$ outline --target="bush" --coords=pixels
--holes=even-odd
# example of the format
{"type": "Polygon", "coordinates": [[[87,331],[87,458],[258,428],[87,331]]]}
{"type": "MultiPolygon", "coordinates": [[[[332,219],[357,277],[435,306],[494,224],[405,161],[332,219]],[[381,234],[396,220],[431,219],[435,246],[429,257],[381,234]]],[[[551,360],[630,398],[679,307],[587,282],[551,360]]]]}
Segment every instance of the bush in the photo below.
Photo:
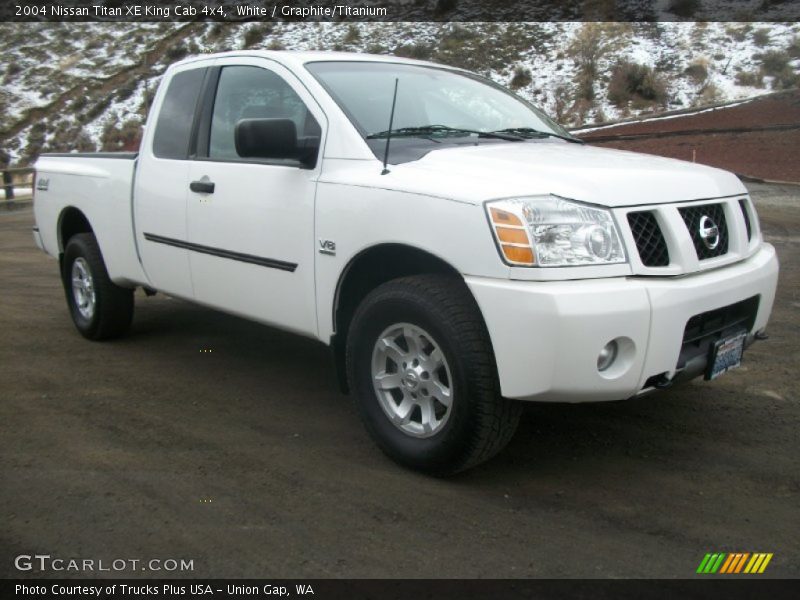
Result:
{"type": "Polygon", "coordinates": [[[600,59],[609,49],[608,44],[604,43],[603,36],[603,31],[601,27],[598,23],[584,23],[581,27],[568,49],[570,54],[574,59],[575,63],[579,70],[589,78],[594,79],[597,75],[597,66],[600,59]]]}
{"type": "Polygon", "coordinates": [[[763,75],[760,71],[755,70],[753,71],[742,71],[736,74],[735,78],[737,85],[754,87],[759,88],[764,88],[763,75]]]}
{"type": "Polygon", "coordinates": [[[97,150],[96,144],[92,140],[86,132],[80,131],[72,141],[68,149],[65,148],[65,151],[76,150],[79,152],[93,152],[97,150]]]}
{"type": "Polygon", "coordinates": [[[344,38],[344,44],[351,45],[357,44],[361,40],[360,32],[357,26],[351,23],[348,27],[347,33],[344,38]]]}
{"type": "Polygon", "coordinates": [[[772,84],[772,89],[776,90],[791,89],[798,87],[800,87],[800,76],[790,67],[788,67],[775,75],[772,84]]]}
{"type": "Polygon", "coordinates": [[[763,72],[767,75],[775,76],[784,72],[789,66],[790,58],[788,53],[784,51],[769,51],[759,56],[763,72]]]}
{"type": "Polygon", "coordinates": [[[387,49],[379,43],[371,43],[365,48],[365,52],[369,54],[383,54],[387,53],[387,49]]]}
{"type": "Polygon", "coordinates": [[[515,69],[511,80],[509,84],[509,87],[514,90],[526,87],[532,83],[532,75],[530,70],[520,65],[518,65],[515,69]]]}
{"type": "Polygon", "coordinates": [[[735,41],[739,42],[743,42],[746,38],[748,34],[752,29],[752,25],[748,24],[745,24],[740,26],[730,26],[726,27],[726,33],[732,37],[735,41]]]}
{"type": "Polygon", "coordinates": [[[595,79],[585,72],[581,72],[577,77],[576,82],[576,101],[582,101],[593,102],[595,98],[595,86],[594,88],[595,79]]]}
{"type": "Polygon", "coordinates": [[[107,96],[102,99],[91,107],[85,114],[84,122],[87,123],[93,121],[102,115],[108,107],[111,101],[111,96],[107,96]]]}
{"type": "Polygon", "coordinates": [[[645,106],[649,104],[665,104],[667,100],[667,94],[666,85],[650,66],[628,62],[622,62],[613,68],[608,90],[609,100],[619,107],[625,106],[630,102],[638,106],[645,106]]]}
{"type": "Polygon", "coordinates": [[[187,49],[182,45],[173,45],[168,48],[165,53],[168,62],[175,62],[180,60],[184,58],[188,53],[187,49]]]}
{"type": "Polygon", "coordinates": [[[709,73],[706,60],[698,59],[689,64],[684,71],[684,74],[692,79],[696,84],[701,85],[708,79],[709,73]]]}
{"type": "Polygon", "coordinates": [[[124,101],[131,97],[135,91],[137,86],[137,81],[128,81],[123,84],[117,89],[116,96],[118,101],[124,101]]]}
{"type": "Polygon", "coordinates": [[[443,40],[461,41],[462,42],[472,40],[480,36],[474,29],[457,24],[450,27],[448,32],[443,35],[443,40]]]}
{"type": "Polygon", "coordinates": [[[117,127],[115,122],[109,122],[104,129],[101,140],[101,146],[103,151],[134,151],[138,149],[142,131],[142,125],[140,121],[132,119],[124,122],[121,126],[117,127]]]}
{"type": "Polygon", "coordinates": [[[568,91],[565,85],[558,85],[554,91],[553,98],[553,116],[557,122],[562,123],[566,120],[567,114],[567,105],[568,91]]]}
{"type": "Polygon", "coordinates": [[[13,62],[8,62],[5,67],[5,81],[10,81],[12,77],[18,74],[22,69],[19,63],[13,62]]]}
{"type": "Polygon", "coordinates": [[[209,27],[207,37],[209,41],[214,41],[218,39],[222,36],[223,32],[223,27],[221,23],[215,22],[209,27]]]}
{"type": "Polygon", "coordinates": [[[272,32],[272,28],[271,24],[268,23],[264,24],[260,24],[250,28],[246,31],[243,40],[243,48],[247,49],[261,43],[268,34],[272,32]]]}
{"type": "Polygon", "coordinates": [[[800,38],[794,37],[791,42],[787,46],[786,51],[789,56],[793,59],[800,58],[800,38]]]}
{"type": "Polygon", "coordinates": [[[419,43],[414,44],[408,44],[396,47],[393,52],[393,54],[400,57],[409,58],[420,60],[429,60],[433,54],[433,47],[419,43]]]}
{"type": "MultiPolygon", "coordinates": [[[[433,59],[442,63],[479,72],[485,72],[494,67],[498,67],[497,62],[498,46],[488,41],[475,31],[474,27],[471,23],[469,28],[460,24],[448,26],[444,31],[434,49],[433,59]]],[[[503,61],[503,65],[509,63],[503,61]]]]}
{"type": "Polygon", "coordinates": [[[763,47],[769,44],[770,40],[769,29],[763,28],[754,31],[752,35],[753,41],[758,47],[763,47]]]}
{"type": "Polygon", "coordinates": [[[722,101],[723,97],[722,93],[718,87],[712,83],[707,85],[702,89],[700,91],[694,103],[695,106],[705,106],[718,103],[722,101]]]}

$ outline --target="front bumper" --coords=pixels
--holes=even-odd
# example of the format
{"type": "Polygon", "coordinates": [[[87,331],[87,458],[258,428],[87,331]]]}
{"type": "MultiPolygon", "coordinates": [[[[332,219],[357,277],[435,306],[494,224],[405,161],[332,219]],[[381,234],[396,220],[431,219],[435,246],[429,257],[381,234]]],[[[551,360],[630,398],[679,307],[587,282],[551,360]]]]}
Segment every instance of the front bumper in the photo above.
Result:
{"type": "Polygon", "coordinates": [[[749,258],[733,265],[682,277],[636,277],[548,282],[527,282],[471,277],[465,278],[483,314],[494,348],[502,394],[512,399],[579,402],[625,399],[649,390],[655,379],[668,380],[676,375],[686,324],[693,316],[757,296],[759,305],[749,334],[765,329],[772,308],[778,278],[778,263],[774,247],[764,243],[762,248],[749,258]],[[597,368],[597,357],[603,347],[613,339],[621,339],[619,357],[609,369],[601,373],[597,368]]]}

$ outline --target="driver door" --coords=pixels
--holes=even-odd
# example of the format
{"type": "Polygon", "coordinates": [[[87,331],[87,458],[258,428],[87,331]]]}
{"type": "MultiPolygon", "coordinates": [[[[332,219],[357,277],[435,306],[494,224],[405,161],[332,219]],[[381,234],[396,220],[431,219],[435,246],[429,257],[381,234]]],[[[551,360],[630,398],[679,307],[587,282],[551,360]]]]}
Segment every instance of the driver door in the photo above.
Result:
{"type": "Polygon", "coordinates": [[[191,247],[190,264],[195,297],[198,302],[310,336],[317,334],[314,286],[314,200],[320,160],[313,169],[299,167],[297,161],[243,158],[237,154],[233,128],[239,120],[250,118],[281,118],[294,120],[299,135],[319,135],[322,149],[324,115],[305,89],[288,70],[269,60],[253,58],[231,58],[218,61],[214,73],[213,103],[208,107],[198,135],[198,150],[189,167],[190,188],[187,205],[188,239],[191,247]]]}

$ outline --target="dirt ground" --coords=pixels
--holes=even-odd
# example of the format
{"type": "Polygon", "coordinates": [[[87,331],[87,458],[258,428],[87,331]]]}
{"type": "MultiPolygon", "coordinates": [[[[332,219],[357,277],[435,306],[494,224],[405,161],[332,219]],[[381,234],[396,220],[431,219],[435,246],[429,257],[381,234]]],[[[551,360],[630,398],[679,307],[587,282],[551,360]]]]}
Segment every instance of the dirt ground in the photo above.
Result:
{"type": "Polygon", "coordinates": [[[589,142],[603,146],[648,153],[702,163],[726,169],[746,176],[776,181],[800,182],[800,162],[796,159],[800,146],[800,90],[792,90],[760,97],[738,104],[699,112],[606,127],[577,134],[589,142]],[[608,139],[615,136],[642,136],[637,139],[608,139]]]}
{"type": "MultiPolygon", "coordinates": [[[[0,576],[20,576],[12,561],[20,553],[101,560],[168,558],[193,559],[196,577],[691,577],[705,553],[717,551],[770,552],[775,555],[764,577],[799,577],[800,407],[797,372],[800,356],[800,188],[754,187],[766,238],[776,245],[783,265],[769,341],[751,347],[742,368],[710,383],[697,382],[640,400],[592,405],[528,405],[520,429],[508,449],[490,463],[450,480],[435,480],[398,468],[372,446],[348,398],[338,393],[327,349],[317,343],[168,298],[138,296],[132,335],[116,342],[99,344],[83,341],[70,323],[53,262],[32,245],[30,209],[0,213],[0,515],[0,576]]],[[[118,575],[156,576],[161,573],[125,571],[118,575]]]]}

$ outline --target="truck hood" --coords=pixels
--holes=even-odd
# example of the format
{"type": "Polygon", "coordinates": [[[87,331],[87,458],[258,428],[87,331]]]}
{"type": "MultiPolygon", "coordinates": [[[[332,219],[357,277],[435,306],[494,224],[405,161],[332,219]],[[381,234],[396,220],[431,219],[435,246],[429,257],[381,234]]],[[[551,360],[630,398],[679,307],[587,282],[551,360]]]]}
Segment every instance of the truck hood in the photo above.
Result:
{"type": "Polygon", "coordinates": [[[694,163],[637,153],[550,140],[520,143],[508,143],[446,148],[433,151],[416,161],[391,167],[392,174],[383,181],[384,186],[391,180],[403,191],[425,193],[475,203],[494,198],[542,194],[552,194],[567,198],[613,207],[674,202],[720,197],[746,193],[744,186],[734,174],[718,169],[694,163]]]}

